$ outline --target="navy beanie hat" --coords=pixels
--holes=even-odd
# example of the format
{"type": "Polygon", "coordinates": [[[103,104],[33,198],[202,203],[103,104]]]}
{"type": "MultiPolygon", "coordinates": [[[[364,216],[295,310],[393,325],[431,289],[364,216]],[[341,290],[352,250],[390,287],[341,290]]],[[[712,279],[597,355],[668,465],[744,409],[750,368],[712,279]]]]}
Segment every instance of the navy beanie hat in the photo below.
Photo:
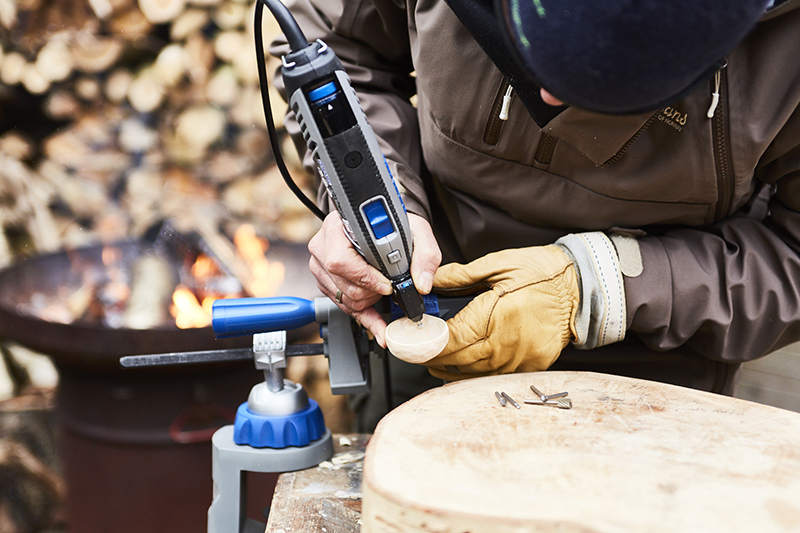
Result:
{"type": "Polygon", "coordinates": [[[724,58],[753,27],[765,10],[770,0],[496,0],[504,32],[520,64],[543,88],[564,102],[592,111],[615,114],[634,113],[654,110],[680,99],[724,64],[724,58]]]}

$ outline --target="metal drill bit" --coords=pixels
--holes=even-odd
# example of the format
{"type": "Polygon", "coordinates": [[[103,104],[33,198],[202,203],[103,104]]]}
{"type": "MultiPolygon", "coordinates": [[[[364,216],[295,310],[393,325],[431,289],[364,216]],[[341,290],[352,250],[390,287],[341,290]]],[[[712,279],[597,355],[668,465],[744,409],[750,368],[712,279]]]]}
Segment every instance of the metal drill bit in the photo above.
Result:
{"type": "Polygon", "coordinates": [[[572,409],[572,401],[567,398],[561,398],[554,400],[542,400],[539,398],[527,398],[522,401],[527,404],[538,405],[542,405],[555,407],[563,409],[572,409]]]}
{"type": "Polygon", "coordinates": [[[533,385],[530,385],[530,389],[543,401],[547,401],[547,396],[539,390],[533,385]]]}
{"type": "Polygon", "coordinates": [[[561,398],[568,396],[569,393],[565,391],[566,392],[561,392],[549,395],[547,395],[544,399],[545,401],[550,400],[561,398]]]}
{"type": "Polygon", "coordinates": [[[507,402],[506,398],[502,395],[501,396],[500,392],[495,391],[495,395],[499,401],[501,405],[501,406],[505,407],[506,406],[507,402]]]}
{"type": "Polygon", "coordinates": [[[521,409],[521,406],[515,401],[506,393],[501,391],[501,395],[510,403],[517,409],[521,409]]]}

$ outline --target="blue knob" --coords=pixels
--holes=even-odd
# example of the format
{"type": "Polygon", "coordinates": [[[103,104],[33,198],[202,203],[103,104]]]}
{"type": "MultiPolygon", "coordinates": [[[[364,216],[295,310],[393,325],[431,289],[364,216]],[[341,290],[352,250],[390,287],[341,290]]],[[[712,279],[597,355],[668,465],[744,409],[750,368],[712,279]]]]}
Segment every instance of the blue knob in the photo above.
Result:
{"type": "Polygon", "coordinates": [[[320,439],[325,433],[324,419],[318,403],[309,398],[307,408],[296,413],[282,416],[267,416],[254,413],[249,410],[246,402],[239,406],[234,423],[234,442],[239,445],[247,445],[257,448],[275,448],[280,449],[292,446],[305,446],[316,440],[320,439]]]}

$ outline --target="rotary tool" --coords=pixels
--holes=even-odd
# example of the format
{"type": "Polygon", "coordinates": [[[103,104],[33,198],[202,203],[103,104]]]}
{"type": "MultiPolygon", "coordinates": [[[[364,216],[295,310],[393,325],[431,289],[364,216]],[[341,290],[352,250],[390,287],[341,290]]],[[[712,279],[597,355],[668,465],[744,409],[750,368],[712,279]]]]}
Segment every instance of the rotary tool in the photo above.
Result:
{"type": "MultiPolygon", "coordinates": [[[[344,68],[332,49],[320,40],[309,43],[286,7],[278,0],[259,0],[256,4],[256,49],[263,56],[259,20],[263,2],[271,11],[288,41],[290,52],[282,57],[281,74],[285,85],[290,109],[294,113],[305,141],[333,204],[341,216],[347,237],[361,255],[392,282],[394,300],[411,320],[419,323],[425,310],[423,299],[416,289],[410,274],[413,241],[407,214],[395,182],[344,68]]],[[[266,69],[263,57],[259,58],[259,75],[265,87],[266,69]]],[[[291,182],[290,186],[311,209],[312,202],[291,182]]],[[[268,96],[262,92],[269,128],[271,115],[268,96]]],[[[272,126],[270,133],[277,159],[279,153],[272,126]]],[[[313,205],[312,211],[323,219],[321,211],[313,205]]],[[[281,163],[279,167],[287,180],[288,172],[281,163]]]]}

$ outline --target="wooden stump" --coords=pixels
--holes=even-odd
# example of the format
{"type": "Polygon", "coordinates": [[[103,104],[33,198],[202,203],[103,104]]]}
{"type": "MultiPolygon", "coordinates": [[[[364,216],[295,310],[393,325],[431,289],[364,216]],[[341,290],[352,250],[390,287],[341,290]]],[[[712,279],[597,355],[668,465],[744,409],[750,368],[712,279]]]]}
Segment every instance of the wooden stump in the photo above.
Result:
{"type": "Polygon", "coordinates": [[[363,491],[363,532],[561,532],[800,531],[800,414],[758,404],[663,384],[591,373],[546,372],[480,378],[451,384],[430,391],[398,407],[380,422],[366,452],[363,491]],[[524,398],[534,398],[531,383],[546,394],[567,391],[574,404],[571,410],[522,403],[524,398]],[[494,391],[506,391],[522,407],[501,406],[494,391]]]}

